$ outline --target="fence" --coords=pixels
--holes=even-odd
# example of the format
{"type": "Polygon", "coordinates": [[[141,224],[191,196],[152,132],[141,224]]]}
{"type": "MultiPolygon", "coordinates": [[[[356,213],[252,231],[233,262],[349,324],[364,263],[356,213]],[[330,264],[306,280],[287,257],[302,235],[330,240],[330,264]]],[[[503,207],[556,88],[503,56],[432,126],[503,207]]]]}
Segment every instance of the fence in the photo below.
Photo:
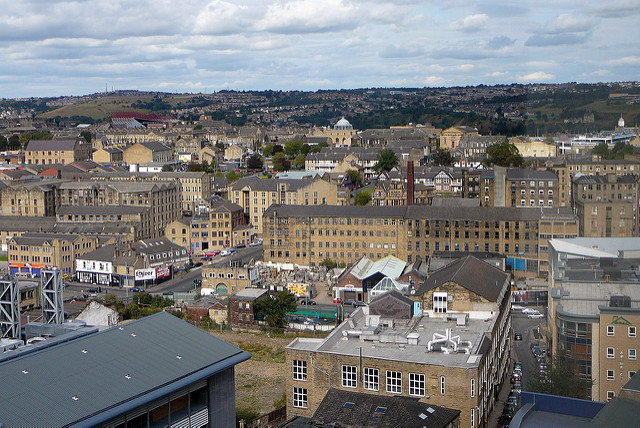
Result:
{"type": "Polygon", "coordinates": [[[278,422],[283,421],[286,417],[286,405],[271,412],[249,422],[243,425],[246,428],[257,428],[274,426],[278,422]]]}

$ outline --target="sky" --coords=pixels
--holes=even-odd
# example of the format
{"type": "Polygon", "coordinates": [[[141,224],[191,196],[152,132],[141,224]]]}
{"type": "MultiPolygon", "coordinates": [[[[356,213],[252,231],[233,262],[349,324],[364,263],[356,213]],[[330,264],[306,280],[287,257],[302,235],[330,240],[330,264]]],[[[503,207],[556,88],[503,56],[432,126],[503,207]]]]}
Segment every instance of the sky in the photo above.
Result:
{"type": "Polygon", "coordinates": [[[422,0],[389,1],[385,0],[135,0],[89,0],[67,1],[43,0],[0,0],[0,98],[81,95],[114,89],[132,89],[169,92],[208,93],[221,90],[306,90],[381,87],[428,87],[524,83],[603,82],[640,80],[640,0],[520,0],[516,1],[422,0]]]}

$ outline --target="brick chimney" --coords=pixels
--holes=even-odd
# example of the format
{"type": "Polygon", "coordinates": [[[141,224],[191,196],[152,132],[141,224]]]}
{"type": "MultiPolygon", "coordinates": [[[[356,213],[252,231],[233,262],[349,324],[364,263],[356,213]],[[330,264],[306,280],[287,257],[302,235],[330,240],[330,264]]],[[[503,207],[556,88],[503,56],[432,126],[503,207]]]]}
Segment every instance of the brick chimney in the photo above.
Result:
{"type": "Polygon", "coordinates": [[[414,204],[414,168],[413,161],[407,161],[407,198],[406,205],[409,206],[414,204]]]}

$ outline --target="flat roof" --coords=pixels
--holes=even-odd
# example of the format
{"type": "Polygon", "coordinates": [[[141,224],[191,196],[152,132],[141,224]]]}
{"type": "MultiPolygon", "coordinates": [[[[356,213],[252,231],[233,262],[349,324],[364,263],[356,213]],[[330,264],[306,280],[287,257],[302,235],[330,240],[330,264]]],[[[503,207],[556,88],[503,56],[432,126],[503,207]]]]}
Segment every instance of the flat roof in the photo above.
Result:
{"type": "Polygon", "coordinates": [[[559,297],[558,302],[562,305],[561,309],[564,313],[586,316],[597,316],[599,312],[598,306],[609,306],[610,296],[629,296],[631,299],[631,308],[636,309],[640,309],[640,285],[637,283],[611,283],[601,282],[596,285],[592,282],[587,283],[583,282],[563,282],[561,287],[557,287],[552,290],[552,295],[554,298],[559,297]]]}
{"type": "Polygon", "coordinates": [[[250,358],[250,354],[166,312],[160,313],[94,334],[57,345],[0,363],[0,375],[4,387],[0,389],[0,424],[7,426],[38,426],[93,425],[105,421],[223,370],[250,358]]]}

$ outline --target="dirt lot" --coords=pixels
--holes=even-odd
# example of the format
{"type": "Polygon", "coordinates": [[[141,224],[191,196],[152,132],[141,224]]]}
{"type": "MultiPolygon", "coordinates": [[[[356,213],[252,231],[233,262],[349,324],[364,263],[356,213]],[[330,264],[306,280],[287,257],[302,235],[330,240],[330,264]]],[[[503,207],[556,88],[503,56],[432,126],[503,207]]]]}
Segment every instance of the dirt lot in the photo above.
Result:
{"type": "Polygon", "coordinates": [[[294,336],[283,338],[270,338],[265,335],[244,333],[223,332],[212,334],[251,353],[253,358],[236,366],[236,408],[250,409],[260,414],[268,413],[274,409],[274,403],[281,398],[285,390],[285,376],[290,374],[285,364],[285,347],[293,340],[294,336]]]}

